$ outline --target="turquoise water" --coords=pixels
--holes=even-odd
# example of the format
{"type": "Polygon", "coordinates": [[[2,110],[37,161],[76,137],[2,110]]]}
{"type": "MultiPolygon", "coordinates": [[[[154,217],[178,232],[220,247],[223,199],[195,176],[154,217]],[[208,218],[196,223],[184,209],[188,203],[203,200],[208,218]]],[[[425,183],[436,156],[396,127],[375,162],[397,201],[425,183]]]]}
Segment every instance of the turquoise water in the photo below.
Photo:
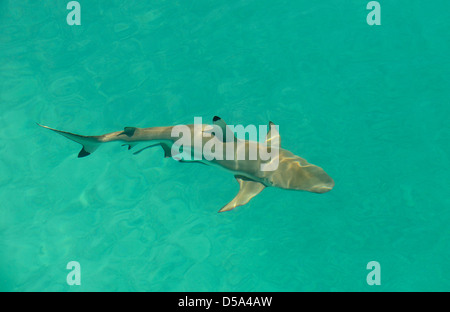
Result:
{"type": "Polygon", "coordinates": [[[2,1],[0,10],[0,290],[13,291],[450,291],[449,247],[450,193],[449,179],[450,45],[449,1],[381,1],[381,26],[368,26],[366,1],[264,1],[124,1],[81,1],[81,26],[69,26],[66,21],[68,1],[2,1]],[[247,205],[221,215],[216,212],[234,197],[239,187],[232,175],[216,168],[164,159],[161,149],[151,149],[135,156],[116,143],[104,146],[88,158],[77,159],[79,145],[37,126],[34,122],[90,136],[119,130],[126,126],[148,127],[192,123],[196,115],[209,122],[216,114],[231,124],[266,124],[270,119],[280,126],[283,147],[324,168],[337,183],[330,193],[318,194],[267,188],[247,205]],[[81,263],[81,286],[68,286],[66,265],[71,260],[81,263]],[[366,264],[373,260],[381,264],[381,286],[368,286],[366,264]]]}

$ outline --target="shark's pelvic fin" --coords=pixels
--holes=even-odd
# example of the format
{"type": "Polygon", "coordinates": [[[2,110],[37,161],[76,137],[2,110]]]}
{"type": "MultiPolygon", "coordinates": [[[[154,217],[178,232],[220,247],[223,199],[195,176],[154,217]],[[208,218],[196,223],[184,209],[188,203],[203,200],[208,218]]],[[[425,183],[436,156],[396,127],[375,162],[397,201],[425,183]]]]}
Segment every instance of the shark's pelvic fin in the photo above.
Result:
{"type": "Polygon", "coordinates": [[[215,136],[217,137],[223,142],[235,142],[238,140],[237,139],[234,134],[234,133],[228,126],[225,122],[224,120],[217,116],[216,115],[213,119],[213,124],[221,128],[222,132],[222,138],[218,137],[220,136],[215,136]]]}
{"type": "Polygon", "coordinates": [[[88,156],[94,152],[99,146],[102,142],[101,140],[101,136],[84,136],[51,128],[49,127],[38,124],[38,125],[42,127],[53,131],[65,137],[82,145],[83,147],[79,153],[78,156],[80,158],[88,156]]]}
{"type": "Polygon", "coordinates": [[[246,180],[238,176],[234,176],[239,183],[240,189],[238,193],[235,198],[221,209],[218,211],[221,212],[228,211],[240,206],[244,205],[250,201],[254,197],[260,193],[265,187],[264,185],[258,182],[250,180],[246,180]]]}
{"type": "Polygon", "coordinates": [[[153,144],[140,149],[140,150],[137,151],[133,153],[133,155],[137,155],[141,153],[143,151],[147,149],[153,147],[161,145],[158,142],[157,144],[153,144]]]}
{"type": "Polygon", "coordinates": [[[165,154],[164,157],[167,158],[172,157],[172,154],[171,147],[169,147],[169,145],[162,143],[160,144],[163,149],[165,154]]]}
{"type": "Polygon", "coordinates": [[[122,146],[128,146],[128,150],[130,150],[135,146],[140,143],[138,142],[134,142],[132,143],[122,144],[122,146]]]}
{"type": "Polygon", "coordinates": [[[157,146],[161,146],[163,148],[164,152],[164,157],[167,158],[171,157],[171,147],[168,146],[170,145],[163,143],[157,143],[145,147],[133,153],[135,155],[136,155],[149,148],[157,146]]]}

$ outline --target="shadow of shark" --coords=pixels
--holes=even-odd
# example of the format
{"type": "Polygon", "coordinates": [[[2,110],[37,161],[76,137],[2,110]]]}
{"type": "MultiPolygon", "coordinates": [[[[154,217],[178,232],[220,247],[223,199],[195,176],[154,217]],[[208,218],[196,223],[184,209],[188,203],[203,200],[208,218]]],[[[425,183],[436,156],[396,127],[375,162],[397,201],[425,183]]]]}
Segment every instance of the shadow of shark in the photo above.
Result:
{"type": "Polygon", "coordinates": [[[266,187],[276,187],[284,189],[307,191],[317,193],[324,193],[330,191],[334,186],[334,180],[321,168],[309,163],[304,159],[280,147],[281,141],[277,128],[271,121],[269,125],[269,130],[263,142],[239,139],[234,134],[230,127],[217,115],[213,120],[213,125],[201,124],[178,126],[143,128],[125,127],[123,131],[119,131],[97,136],[85,136],[59,130],[38,124],[42,127],[53,131],[84,146],[78,154],[79,158],[85,157],[91,154],[103,143],[119,141],[130,150],[138,144],[149,144],[133,154],[138,154],[148,148],[158,146],[162,147],[166,158],[171,157],[181,162],[196,162],[221,168],[233,173],[240,186],[238,194],[227,204],[218,211],[221,212],[227,211],[246,204],[266,187]],[[183,134],[184,140],[181,140],[179,134],[183,129],[188,131],[189,135],[183,134]],[[270,157],[261,157],[263,154],[267,156],[269,151],[270,157]],[[250,151],[256,151],[252,156],[250,151]],[[232,154],[226,154],[231,150],[232,154]],[[208,145],[210,149],[206,149],[208,145]]]}

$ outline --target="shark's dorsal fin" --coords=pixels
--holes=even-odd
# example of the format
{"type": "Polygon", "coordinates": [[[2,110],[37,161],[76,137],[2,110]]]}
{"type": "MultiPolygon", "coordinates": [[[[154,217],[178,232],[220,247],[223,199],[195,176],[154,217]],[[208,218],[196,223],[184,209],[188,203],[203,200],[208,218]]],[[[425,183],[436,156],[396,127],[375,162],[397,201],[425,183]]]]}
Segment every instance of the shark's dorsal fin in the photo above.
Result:
{"type": "Polygon", "coordinates": [[[260,193],[265,187],[264,185],[258,182],[252,180],[246,179],[240,176],[234,176],[239,183],[240,189],[238,193],[235,198],[221,209],[218,211],[221,212],[228,211],[240,206],[244,205],[250,201],[254,197],[260,193]]]}
{"type": "Polygon", "coordinates": [[[278,131],[278,126],[276,125],[271,121],[269,123],[269,128],[265,141],[266,145],[271,146],[276,146],[280,147],[281,145],[281,139],[280,135],[278,131]]]}
{"type": "Polygon", "coordinates": [[[222,138],[219,137],[221,136],[215,136],[218,138],[223,142],[236,142],[237,140],[237,138],[235,136],[233,131],[228,126],[223,119],[217,116],[214,116],[213,121],[214,125],[215,125],[221,128],[222,132],[222,138]]]}

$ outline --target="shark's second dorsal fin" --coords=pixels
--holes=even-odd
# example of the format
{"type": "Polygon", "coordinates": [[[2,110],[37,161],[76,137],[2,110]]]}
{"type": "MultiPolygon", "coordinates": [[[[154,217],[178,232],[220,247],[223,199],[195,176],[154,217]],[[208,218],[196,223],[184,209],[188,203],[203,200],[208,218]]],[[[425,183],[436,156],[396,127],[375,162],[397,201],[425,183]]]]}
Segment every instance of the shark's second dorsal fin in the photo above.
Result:
{"type": "Polygon", "coordinates": [[[118,135],[127,135],[128,137],[132,137],[137,129],[136,127],[125,127],[123,132],[118,135]]]}
{"type": "Polygon", "coordinates": [[[213,121],[214,125],[215,125],[221,128],[222,132],[222,138],[219,138],[221,137],[216,135],[217,139],[218,138],[223,142],[236,142],[237,140],[237,138],[235,136],[233,131],[228,126],[223,119],[217,116],[214,116],[213,121]]]}
{"type": "Polygon", "coordinates": [[[254,197],[260,193],[265,187],[263,184],[252,180],[246,179],[240,176],[234,176],[239,183],[240,189],[238,193],[235,198],[221,209],[218,211],[221,212],[228,211],[240,206],[244,205],[250,201],[254,197]]]}
{"type": "Polygon", "coordinates": [[[278,131],[278,126],[276,125],[271,121],[269,123],[269,128],[265,141],[266,145],[271,146],[276,146],[280,147],[281,145],[281,139],[280,135],[278,131]]]}

